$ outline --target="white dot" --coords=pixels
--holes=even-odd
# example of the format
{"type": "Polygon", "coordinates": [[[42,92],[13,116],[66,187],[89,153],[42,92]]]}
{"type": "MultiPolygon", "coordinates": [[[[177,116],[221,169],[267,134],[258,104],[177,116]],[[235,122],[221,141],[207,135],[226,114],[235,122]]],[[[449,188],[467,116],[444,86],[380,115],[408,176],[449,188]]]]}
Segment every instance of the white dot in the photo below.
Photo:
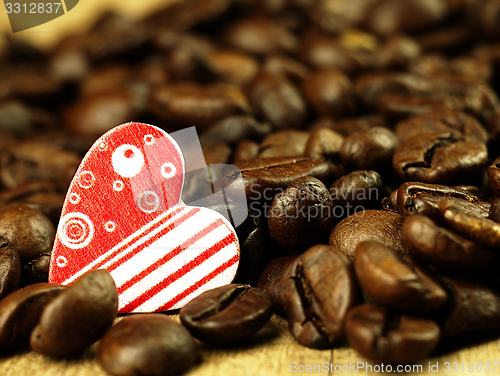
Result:
{"type": "Polygon", "coordinates": [[[61,218],[57,233],[62,243],[69,248],[74,249],[79,249],[88,245],[94,236],[94,225],[88,216],[82,213],[69,213],[61,218]]]}
{"type": "Polygon", "coordinates": [[[124,183],[120,180],[115,180],[113,183],[113,190],[118,191],[116,192],[122,191],[124,187],[124,183]]]}
{"type": "Polygon", "coordinates": [[[78,204],[79,203],[81,198],[80,197],[78,194],[73,192],[73,193],[70,194],[69,199],[70,203],[74,204],[78,204]]]}
{"type": "Polygon", "coordinates": [[[172,163],[168,162],[161,166],[161,173],[164,178],[170,178],[174,176],[176,172],[176,168],[175,167],[172,163]]]}
{"type": "Polygon", "coordinates": [[[112,165],[115,172],[123,177],[130,178],[138,174],[141,170],[144,164],[144,157],[141,151],[135,146],[126,144],[120,146],[113,152],[112,157],[112,165]]]}
{"type": "Polygon", "coordinates": [[[106,231],[111,232],[113,232],[115,230],[116,226],[114,222],[113,221],[110,221],[106,222],[104,226],[106,231]]]}
{"type": "Polygon", "coordinates": [[[158,208],[160,203],[160,200],[156,192],[152,191],[143,191],[139,196],[137,200],[137,204],[140,210],[147,213],[155,212],[158,208]]]}
{"type": "Polygon", "coordinates": [[[58,256],[56,260],[56,263],[58,267],[65,267],[67,265],[67,261],[66,257],[62,256],[58,256]]]}
{"type": "Polygon", "coordinates": [[[90,171],[84,171],[79,175],[78,180],[78,182],[79,186],[85,189],[91,188],[95,181],[95,177],[93,173],[90,171]]]}
{"type": "Polygon", "coordinates": [[[144,141],[146,145],[153,145],[155,142],[155,137],[149,134],[144,136],[144,141]]]}
{"type": "Polygon", "coordinates": [[[101,151],[105,151],[107,148],[107,144],[104,142],[100,142],[98,146],[98,149],[101,151]]]}

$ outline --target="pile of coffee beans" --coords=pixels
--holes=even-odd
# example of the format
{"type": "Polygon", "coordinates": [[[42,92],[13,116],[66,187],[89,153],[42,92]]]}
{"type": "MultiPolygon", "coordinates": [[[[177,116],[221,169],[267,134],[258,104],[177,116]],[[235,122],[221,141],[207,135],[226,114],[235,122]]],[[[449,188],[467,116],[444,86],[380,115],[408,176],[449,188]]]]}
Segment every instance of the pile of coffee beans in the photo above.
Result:
{"type": "MultiPolygon", "coordinates": [[[[31,343],[33,350],[53,357],[79,352],[104,335],[98,353],[99,362],[112,374],[160,375],[180,373],[199,360],[198,340],[215,345],[244,340],[265,324],[273,312],[286,316],[292,336],[302,345],[318,349],[348,345],[373,362],[408,364],[429,356],[448,338],[464,338],[471,333],[500,328],[500,112],[500,1],[489,0],[183,0],[138,21],[113,12],[102,15],[88,31],[64,38],[50,51],[43,51],[10,36],[0,57],[0,300],[0,347],[31,343]],[[109,275],[90,273],[70,287],[46,284],[50,254],[66,190],[84,154],[98,137],[114,126],[130,121],[153,124],[171,132],[195,125],[207,165],[235,164],[241,171],[242,185],[232,184],[238,176],[230,171],[213,173],[214,186],[223,186],[229,212],[248,211],[248,218],[236,228],[241,248],[240,268],[234,284],[203,294],[179,312],[183,326],[160,314],[126,316],[107,332],[116,314],[116,290],[109,275]],[[243,187],[248,204],[243,209],[235,198],[243,187]]],[[[187,177],[185,197],[201,190],[196,173],[187,177]]]]}

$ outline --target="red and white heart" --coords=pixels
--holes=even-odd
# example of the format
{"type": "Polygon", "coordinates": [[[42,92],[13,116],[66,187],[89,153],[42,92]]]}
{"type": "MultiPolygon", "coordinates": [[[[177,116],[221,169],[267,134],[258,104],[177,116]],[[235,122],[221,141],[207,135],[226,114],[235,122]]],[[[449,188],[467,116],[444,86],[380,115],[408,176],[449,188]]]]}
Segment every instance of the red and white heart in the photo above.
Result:
{"type": "Polygon", "coordinates": [[[185,171],[182,153],[176,142],[164,131],[154,126],[138,123],[127,123],[114,128],[99,138],[83,159],[70,185],[63,208],[52,253],[48,282],[66,284],[72,283],[87,271],[98,269],[108,269],[115,280],[119,294],[119,312],[152,312],[180,308],[196,296],[209,289],[230,283],[236,274],[239,261],[239,243],[232,225],[220,214],[210,209],[186,206],[181,199],[185,171]]]}

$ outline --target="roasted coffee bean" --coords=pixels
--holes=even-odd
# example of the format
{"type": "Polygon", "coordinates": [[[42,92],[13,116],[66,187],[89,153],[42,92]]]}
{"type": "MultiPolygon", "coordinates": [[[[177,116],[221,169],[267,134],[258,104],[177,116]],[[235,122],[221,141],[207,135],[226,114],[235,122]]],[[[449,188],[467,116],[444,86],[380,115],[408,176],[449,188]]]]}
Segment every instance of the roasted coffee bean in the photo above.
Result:
{"type": "Polygon", "coordinates": [[[446,292],[439,284],[436,277],[430,270],[407,255],[395,252],[390,248],[377,242],[366,241],[358,244],[355,251],[354,268],[359,283],[364,292],[379,302],[393,309],[409,313],[433,312],[445,303],[447,296],[446,292]]]}
{"type": "Polygon", "coordinates": [[[206,69],[209,70],[218,81],[241,86],[245,85],[255,77],[259,70],[259,65],[256,59],[250,55],[240,52],[241,51],[217,49],[209,52],[205,57],[203,62],[206,69]]]}
{"type": "Polygon", "coordinates": [[[346,213],[359,206],[358,210],[368,209],[378,207],[381,200],[383,185],[381,177],[376,171],[364,170],[359,170],[345,175],[334,182],[329,189],[334,204],[339,205],[344,208],[346,213]]]}
{"type": "Polygon", "coordinates": [[[189,302],[180,311],[180,318],[182,322],[195,337],[210,343],[227,343],[239,341],[250,336],[266,324],[273,312],[273,305],[271,297],[263,290],[240,284],[231,284],[206,291],[189,302]]]}
{"type": "MultiPolygon", "coordinates": [[[[247,200],[254,200],[262,202],[273,200],[276,194],[281,192],[289,186],[296,179],[306,176],[311,176],[323,181],[328,181],[329,177],[329,167],[327,163],[322,161],[318,161],[308,158],[300,158],[286,157],[284,158],[262,158],[246,160],[242,160],[234,164],[241,172],[241,176],[243,180],[247,200]]],[[[230,198],[232,194],[238,197],[238,192],[231,192],[231,184],[237,176],[230,172],[223,177],[223,184],[226,188],[226,192],[230,198]]]]}
{"type": "Polygon", "coordinates": [[[102,367],[112,375],[121,376],[166,376],[179,374],[190,368],[200,357],[198,347],[190,335],[187,329],[167,316],[159,314],[142,314],[125,317],[110,329],[101,340],[97,353],[97,358],[102,367]]]}
{"type": "Polygon", "coordinates": [[[498,198],[493,201],[492,201],[489,213],[489,219],[490,219],[498,223],[500,223],[500,198],[499,200],[498,198]]]}
{"type": "Polygon", "coordinates": [[[403,224],[402,229],[404,240],[408,247],[410,253],[444,270],[469,270],[484,269],[498,265],[499,259],[498,255],[494,250],[471,241],[450,230],[440,227],[430,219],[421,215],[413,215],[406,218],[403,224]]]}
{"type": "Polygon", "coordinates": [[[337,69],[348,74],[356,74],[369,65],[369,56],[366,52],[348,48],[349,47],[344,45],[336,38],[322,33],[312,32],[307,34],[303,37],[299,47],[298,54],[299,59],[310,66],[319,69],[327,68],[337,69]]]}
{"type": "Polygon", "coordinates": [[[452,296],[451,303],[441,323],[443,336],[446,337],[482,330],[487,330],[498,329],[500,326],[500,294],[489,286],[479,281],[462,276],[443,276],[442,280],[452,296]]]}
{"type": "Polygon", "coordinates": [[[28,345],[31,333],[38,324],[43,311],[50,302],[64,291],[65,287],[59,284],[39,283],[33,285],[27,286],[12,293],[0,301],[0,348],[8,348],[23,345],[28,345]]]}
{"type": "Polygon", "coordinates": [[[199,130],[225,118],[231,115],[245,113],[248,109],[248,105],[246,97],[236,86],[226,85],[200,86],[202,85],[185,83],[185,84],[161,86],[152,90],[149,100],[149,109],[160,118],[165,121],[174,123],[180,126],[197,126],[199,130]]]}
{"type": "Polygon", "coordinates": [[[233,163],[238,162],[245,159],[251,159],[258,158],[259,150],[260,148],[258,143],[248,140],[244,140],[238,144],[234,152],[233,157],[233,163]]]}
{"type": "MultiPolygon", "coordinates": [[[[219,164],[225,164],[228,162],[232,152],[231,148],[224,142],[217,142],[213,143],[207,144],[202,144],[202,149],[206,164],[208,165],[219,164]]],[[[216,176],[212,176],[213,180],[217,180],[216,176]]]]}
{"type": "Polygon", "coordinates": [[[378,363],[401,364],[413,363],[429,355],[436,346],[440,337],[440,328],[433,320],[403,315],[392,314],[385,308],[370,304],[364,304],[353,308],[347,314],[345,321],[345,332],[349,345],[363,356],[370,360],[378,363]]]}
{"type": "Polygon", "coordinates": [[[374,127],[350,135],[345,139],[339,152],[343,165],[349,170],[377,170],[382,172],[387,169],[399,143],[396,137],[392,131],[386,128],[378,127],[374,127]]]}
{"type": "Polygon", "coordinates": [[[114,281],[110,274],[107,270],[95,270],[85,274],[46,306],[39,323],[31,334],[30,344],[34,351],[49,356],[60,356],[72,354],[81,351],[102,337],[111,326],[117,314],[118,304],[118,295],[114,281]]]}
{"type": "Polygon", "coordinates": [[[421,53],[421,48],[417,41],[406,36],[399,35],[395,35],[388,38],[383,45],[380,46],[374,53],[374,65],[379,69],[385,69],[383,70],[392,69],[405,68],[408,64],[419,57],[421,53]]]}
{"type": "Polygon", "coordinates": [[[458,131],[464,136],[474,138],[486,144],[489,138],[487,132],[479,122],[471,116],[459,111],[444,109],[435,111],[412,117],[397,124],[395,132],[401,142],[403,142],[412,137],[424,133],[434,133],[439,134],[445,132],[449,132],[453,130],[458,131]]]}
{"type": "Polygon", "coordinates": [[[260,123],[250,116],[241,115],[243,116],[230,116],[211,126],[204,131],[200,136],[200,142],[203,144],[207,144],[217,142],[224,142],[232,146],[246,139],[254,139],[259,140],[268,135],[271,131],[270,125],[266,123],[260,123]]]}
{"type": "Polygon", "coordinates": [[[479,244],[496,249],[500,249],[500,225],[494,221],[472,212],[466,212],[458,205],[443,200],[438,206],[442,219],[446,226],[455,231],[459,234],[479,244]]]}
{"type": "Polygon", "coordinates": [[[259,158],[278,157],[299,157],[303,155],[305,150],[306,144],[309,138],[309,132],[294,130],[286,130],[273,133],[267,136],[260,145],[260,149],[259,158]]]}
{"type": "Polygon", "coordinates": [[[22,268],[20,256],[14,248],[8,244],[3,244],[0,248],[0,300],[16,290],[19,286],[21,278],[22,268]]]}
{"type": "Polygon", "coordinates": [[[364,117],[357,118],[353,118],[341,120],[329,126],[329,128],[343,136],[346,137],[353,133],[356,133],[374,127],[386,127],[387,125],[385,118],[379,115],[373,115],[364,117]]]}
{"type": "Polygon", "coordinates": [[[309,15],[316,26],[330,33],[336,33],[340,31],[357,27],[363,20],[372,2],[363,0],[351,0],[353,1],[336,3],[320,2],[314,3],[312,7],[309,10],[309,15]]]}
{"type": "Polygon", "coordinates": [[[432,183],[451,185],[473,183],[478,180],[487,159],[487,150],[485,145],[479,141],[462,136],[455,132],[436,134],[423,134],[412,137],[401,144],[394,154],[393,161],[394,170],[403,181],[414,180],[432,183]]]}
{"type": "Polygon", "coordinates": [[[308,176],[294,180],[286,190],[275,197],[269,210],[268,217],[269,234],[285,254],[298,254],[303,252],[314,244],[326,243],[329,234],[337,220],[335,216],[334,204],[327,188],[321,181],[313,177],[308,176]],[[303,230],[310,236],[303,236],[303,230]]]}
{"type": "Polygon", "coordinates": [[[342,342],[344,337],[343,329],[345,314],[359,301],[359,292],[352,266],[347,259],[334,247],[323,245],[317,245],[309,249],[288,266],[281,278],[280,284],[283,305],[289,324],[289,328],[292,335],[300,344],[314,348],[326,348],[342,342]]]}
{"type": "Polygon", "coordinates": [[[18,253],[23,264],[33,261],[45,254],[50,254],[54,240],[55,232],[54,226],[50,220],[40,212],[25,205],[11,205],[0,210],[0,245],[7,245],[18,253]]]}
{"type": "Polygon", "coordinates": [[[247,88],[248,97],[255,110],[271,123],[275,129],[298,128],[302,126],[305,120],[307,109],[306,103],[298,89],[285,77],[265,72],[261,72],[249,85],[247,88]]]}
{"type": "Polygon", "coordinates": [[[306,144],[304,152],[304,156],[320,160],[325,160],[330,165],[330,178],[335,179],[342,176],[344,173],[344,169],[341,163],[339,152],[343,142],[344,138],[334,131],[327,128],[317,128],[311,132],[306,144]]]}
{"type": "Polygon", "coordinates": [[[309,102],[315,110],[318,115],[323,116],[330,116],[336,118],[350,115],[354,113],[356,109],[356,104],[354,95],[353,86],[349,78],[340,71],[332,69],[318,70],[309,76],[303,83],[303,90],[306,97],[309,102]]]}
{"type": "Polygon", "coordinates": [[[487,171],[488,180],[491,187],[496,196],[499,197],[500,195],[500,157],[497,157],[489,167],[487,171]]]}
{"type": "Polygon", "coordinates": [[[252,18],[242,19],[227,28],[224,32],[223,38],[228,45],[259,55],[265,55],[290,52],[296,49],[298,42],[295,36],[289,31],[268,19],[261,17],[256,17],[252,18]]]}
{"type": "Polygon", "coordinates": [[[73,152],[38,142],[25,141],[14,145],[3,151],[0,157],[0,180],[4,187],[9,188],[14,188],[32,181],[44,181],[53,183],[66,190],[81,160],[81,158],[73,152]]]}
{"type": "Polygon", "coordinates": [[[397,251],[398,252],[407,253],[407,247],[403,239],[401,227],[404,219],[397,213],[380,210],[364,210],[351,215],[341,221],[332,231],[329,238],[329,244],[337,248],[351,260],[355,260],[355,250],[359,243],[363,241],[376,241],[397,251]]]}
{"type": "Polygon", "coordinates": [[[385,35],[395,34],[399,32],[414,31],[433,24],[445,18],[448,13],[448,6],[446,1],[442,0],[433,1],[421,0],[409,0],[404,2],[400,2],[396,0],[385,0],[376,2],[374,6],[369,9],[365,23],[367,28],[376,34],[385,35]]]}
{"type": "Polygon", "coordinates": [[[27,264],[23,265],[21,285],[27,285],[37,283],[48,282],[48,276],[50,263],[51,254],[44,254],[32,261],[27,264]]]}
{"type": "Polygon", "coordinates": [[[85,98],[78,102],[73,107],[69,108],[65,115],[66,120],[65,125],[68,130],[78,135],[98,137],[118,124],[124,123],[137,116],[137,109],[134,107],[133,96],[121,90],[114,92],[108,92],[96,94],[85,98]]]}
{"type": "Polygon", "coordinates": [[[288,57],[280,55],[273,55],[268,57],[268,58],[263,65],[262,69],[274,75],[280,75],[285,77],[291,81],[295,83],[300,83],[310,74],[310,70],[306,66],[299,62],[288,57]]]}
{"type": "Polygon", "coordinates": [[[280,313],[284,313],[282,302],[282,293],[283,291],[280,286],[280,279],[286,269],[291,263],[295,261],[298,256],[294,255],[290,255],[286,256],[283,256],[273,259],[262,271],[256,283],[256,287],[257,287],[267,292],[272,298],[275,311],[280,313]]]}
{"type": "Polygon", "coordinates": [[[402,184],[399,189],[395,191],[395,207],[402,216],[413,214],[421,214],[431,218],[436,219],[440,217],[440,211],[438,205],[441,201],[447,201],[458,205],[467,212],[472,212],[487,217],[489,213],[491,204],[480,199],[476,192],[472,193],[471,189],[478,189],[474,187],[460,186],[451,187],[437,184],[433,184],[418,182],[408,182],[402,184]]]}

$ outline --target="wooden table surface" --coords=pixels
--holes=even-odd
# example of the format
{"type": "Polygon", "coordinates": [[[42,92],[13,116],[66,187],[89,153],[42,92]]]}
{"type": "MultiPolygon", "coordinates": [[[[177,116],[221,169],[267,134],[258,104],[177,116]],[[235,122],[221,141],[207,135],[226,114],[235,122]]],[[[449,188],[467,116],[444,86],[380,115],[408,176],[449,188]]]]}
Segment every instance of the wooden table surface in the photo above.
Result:
{"type": "MultiPolygon", "coordinates": [[[[314,350],[299,345],[288,333],[286,320],[275,314],[266,326],[259,331],[250,339],[241,344],[215,348],[202,345],[202,360],[184,375],[188,376],[224,376],[228,375],[247,376],[275,376],[312,373],[307,371],[308,367],[317,374],[335,374],[378,375],[392,372],[376,372],[376,368],[366,373],[366,364],[375,366],[348,347],[342,347],[329,350],[314,350]],[[353,367],[359,364],[359,371],[353,367]]],[[[451,375],[500,374],[500,363],[496,366],[491,362],[500,362],[500,339],[496,339],[485,342],[484,338],[475,336],[472,340],[480,343],[453,351],[453,347],[462,346],[461,342],[470,343],[471,339],[451,342],[448,347],[439,349],[440,354],[413,365],[422,367],[411,372],[402,372],[409,375],[426,375],[447,374],[451,375]],[[486,362],[490,362],[490,372],[479,371],[479,362],[485,368],[486,362]],[[439,373],[429,371],[429,365],[438,366],[439,373]],[[452,372],[453,362],[457,362],[458,372],[452,372]],[[446,362],[450,362],[450,372],[445,372],[446,362]]],[[[0,355],[0,376],[99,376],[110,375],[100,367],[95,357],[96,344],[82,354],[69,358],[53,359],[28,350],[13,352],[0,355]]],[[[498,332],[495,337],[500,338],[500,334],[498,332]]],[[[395,366],[392,373],[396,371],[395,366]]]]}

